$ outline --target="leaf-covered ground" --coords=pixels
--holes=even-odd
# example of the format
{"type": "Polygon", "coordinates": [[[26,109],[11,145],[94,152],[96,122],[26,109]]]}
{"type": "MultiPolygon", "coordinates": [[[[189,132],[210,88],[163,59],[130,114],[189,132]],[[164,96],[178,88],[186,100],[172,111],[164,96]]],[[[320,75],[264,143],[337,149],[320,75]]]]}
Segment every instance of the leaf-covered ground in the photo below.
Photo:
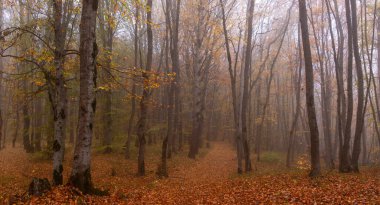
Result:
{"type": "MultiPolygon", "coordinates": [[[[135,176],[136,162],[132,160],[124,160],[121,154],[102,155],[97,153],[93,159],[93,179],[96,187],[110,190],[110,196],[87,196],[74,189],[64,186],[58,187],[41,197],[35,197],[29,198],[23,195],[32,176],[49,178],[51,166],[49,161],[39,162],[32,159],[20,150],[8,148],[0,152],[0,201],[7,202],[11,199],[24,200],[16,203],[35,204],[168,204],[316,204],[380,204],[380,168],[363,168],[361,174],[341,174],[334,172],[324,173],[322,177],[313,180],[308,178],[306,171],[293,169],[288,171],[281,163],[271,163],[267,162],[255,163],[255,170],[251,175],[236,176],[236,159],[232,147],[223,143],[214,143],[210,150],[203,150],[200,158],[194,161],[186,158],[186,153],[178,154],[171,160],[169,170],[171,176],[167,179],[157,179],[155,172],[157,168],[159,157],[154,149],[148,153],[147,165],[148,175],[142,178],[135,176]],[[17,194],[18,198],[9,197],[17,194]],[[111,175],[113,169],[115,177],[111,175]]],[[[67,178],[69,169],[65,169],[65,178],[67,178]]],[[[66,162],[66,167],[70,166],[70,162],[66,162]]]]}

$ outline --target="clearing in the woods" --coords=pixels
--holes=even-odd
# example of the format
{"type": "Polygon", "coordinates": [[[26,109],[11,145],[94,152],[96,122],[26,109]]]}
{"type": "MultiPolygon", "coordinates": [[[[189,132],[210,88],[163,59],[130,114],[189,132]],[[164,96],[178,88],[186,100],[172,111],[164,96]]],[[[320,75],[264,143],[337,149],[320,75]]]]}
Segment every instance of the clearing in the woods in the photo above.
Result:
{"type": "MultiPolygon", "coordinates": [[[[80,204],[214,204],[238,204],[271,203],[312,204],[316,203],[327,204],[333,203],[342,204],[380,203],[380,183],[379,168],[371,167],[363,168],[360,174],[338,174],[334,171],[324,173],[320,178],[310,179],[307,175],[307,170],[301,169],[302,161],[299,168],[286,169],[281,159],[277,159],[274,152],[263,156],[262,161],[254,163],[254,172],[240,176],[236,175],[236,159],[233,147],[225,142],[213,143],[210,149],[202,149],[199,159],[195,160],[188,159],[185,152],[177,155],[169,161],[169,179],[158,179],[155,173],[159,160],[159,149],[152,149],[147,158],[147,166],[148,174],[144,177],[136,177],[136,161],[123,159],[122,153],[104,154],[96,153],[93,159],[92,173],[95,186],[101,189],[109,190],[109,196],[95,196],[83,195],[79,192],[66,186],[58,187],[40,197],[28,198],[25,193],[32,177],[49,178],[52,169],[50,161],[42,161],[38,156],[30,157],[20,149],[7,148],[0,152],[0,201],[19,200],[18,203],[37,204],[59,204],[63,203],[80,204]]],[[[65,181],[69,175],[71,161],[65,160],[65,181]]]]}

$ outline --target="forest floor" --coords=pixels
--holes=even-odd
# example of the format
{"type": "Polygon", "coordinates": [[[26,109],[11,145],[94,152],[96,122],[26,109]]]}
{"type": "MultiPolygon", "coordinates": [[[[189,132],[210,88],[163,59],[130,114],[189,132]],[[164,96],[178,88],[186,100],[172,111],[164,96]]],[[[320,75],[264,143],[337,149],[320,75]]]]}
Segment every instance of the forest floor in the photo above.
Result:
{"type": "MultiPolygon", "coordinates": [[[[380,204],[380,167],[362,168],[361,174],[340,174],[335,171],[323,172],[323,176],[310,180],[305,169],[286,169],[284,165],[270,157],[258,163],[254,162],[254,169],[252,173],[239,176],[236,173],[236,158],[232,146],[221,142],[215,142],[210,149],[202,149],[199,158],[195,160],[188,159],[185,152],[177,153],[169,162],[169,179],[158,179],[155,172],[159,163],[159,146],[148,148],[146,163],[147,167],[147,174],[144,178],[135,176],[136,164],[135,160],[124,160],[122,153],[105,154],[95,153],[92,162],[92,175],[95,186],[102,189],[109,190],[110,196],[93,196],[83,195],[68,186],[57,187],[40,197],[27,197],[25,193],[32,177],[50,178],[51,172],[51,162],[38,160],[34,157],[26,154],[19,148],[14,149],[10,148],[0,151],[0,203],[15,199],[22,200],[15,203],[23,204],[135,204],[287,204],[380,204]]],[[[65,180],[69,176],[70,164],[67,159],[64,174],[65,180]]]]}

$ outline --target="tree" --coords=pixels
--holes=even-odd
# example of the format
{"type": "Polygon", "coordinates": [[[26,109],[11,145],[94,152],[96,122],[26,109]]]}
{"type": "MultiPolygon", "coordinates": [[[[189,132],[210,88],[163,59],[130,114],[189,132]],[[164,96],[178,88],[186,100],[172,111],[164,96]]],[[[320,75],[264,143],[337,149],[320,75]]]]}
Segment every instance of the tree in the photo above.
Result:
{"type": "Polygon", "coordinates": [[[344,140],[340,157],[339,172],[349,172],[351,171],[349,151],[350,146],[351,132],[351,126],[353,115],[353,78],[352,74],[353,66],[353,59],[352,47],[353,45],[352,26],[351,9],[349,0],[345,0],[346,16],[347,26],[348,44],[347,75],[347,116],[345,125],[344,136],[344,140]]]}
{"type": "MultiPolygon", "coordinates": [[[[3,88],[2,83],[3,73],[2,73],[4,69],[3,66],[3,60],[4,59],[0,58],[0,151],[4,145],[2,144],[3,136],[2,137],[3,129],[3,114],[2,109],[3,111],[2,104],[2,92],[3,88]]],[[[0,30],[4,29],[3,28],[3,0],[0,0],[0,30]]]]}
{"type": "MultiPolygon", "coordinates": [[[[23,125],[22,135],[23,137],[23,144],[24,150],[28,153],[29,153],[33,152],[32,141],[31,143],[29,134],[30,122],[30,115],[28,102],[30,102],[27,100],[28,94],[27,96],[28,90],[28,80],[25,75],[24,78],[22,82],[22,87],[24,94],[24,98],[26,99],[22,103],[23,125]]],[[[23,26],[28,23],[26,17],[30,15],[29,10],[26,10],[26,4],[28,3],[27,1],[19,0],[20,10],[20,25],[23,26]]],[[[20,49],[25,50],[28,45],[27,40],[25,37],[21,39],[24,42],[20,49]]],[[[24,61],[20,63],[21,70],[25,71],[27,69],[27,65],[24,61]]]]}
{"type": "Polygon", "coordinates": [[[195,11],[197,12],[196,20],[192,26],[191,32],[194,32],[191,48],[192,66],[191,75],[189,71],[189,77],[191,77],[192,105],[192,120],[191,137],[189,141],[190,147],[188,157],[194,159],[198,153],[200,147],[204,129],[205,100],[209,78],[209,73],[213,58],[213,51],[215,44],[215,40],[211,36],[213,29],[213,27],[210,22],[211,15],[209,11],[210,2],[201,0],[194,2],[195,11]]]}
{"type": "MultiPolygon", "coordinates": [[[[136,84],[133,77],[131,81],[132,85],[131,102],[131,114],[128,121],[128,127],[127,136],[128,134],[127,140],[125,146],[125,158],[128,159],[130,158],[130,146],[132,138],[132,132],[134,124],[133,123],[135,118],[136,108],[136,84]]],[[[134,2],[136,9],[135,7],[135,12],[134,19],[135,17],[134,34],[134,70],[139,68],[139,21],[140,9],[139,2],[136,0],[134,2]]]]}
{"type": "Polygon", "coordinates": [[[103,145],[108,147],[107,148],[109,151],[112,140],[112,79],[112,73],[111,71],[112,67],[112,63],[113,45],[115,21],[114,16],[114,4],[112,0],[101,0],[99,8],[99,22],[101,33],[100,31],[101,40],[104,51],[104,59],[103,74],[102,79],[104,82],[105,88],[103,93],[105,98],[103,111],[103,115],[102,117],[104,121],[103,126],[103,145]]]}
{"type": "Polygon", "coordinates": [[[49,87],[48,93],[50,102],[52,106],[54,117],[54,133],[53,152],[54,150],[53,159],[53,185],[61,185],[63,182],[63,164],[65,145],[65,136],[67,105],[67,98],[66,93],[64,71],[66,38],[67,30],[71,16],[71,13],[67,11],[66,7],[72,8],[72,1],[65,1],[65,4],[60,0],[54,0],[53,4],[54,22],[54,43],[55,47],[54,52],[54,56],[55,76],[53,77],[49,76],[49,74],[45,73],[46,78],[48,79],[49,87]]]}
{"type": "Polygon", "coordinates": [[[356,127],[354,137],[354,142],[353,146],[351,162],[352,170],[355,172],[359,172],[359,167],[358,162],[361,149],[361,140],[363,132],[364,118],[365,111],[364,108],[364,85],[362,65],[359,49],[358,36],[357,13],[356,4],[356,0],[351,0],[352,20],[352,25],[353,47],[355,62],[357,77],[358,93],[358,97],[357,101],[358,103],[357,107],[356,122],[356,127]]]}
{"type": "Polygon", "coordinates": [[[70,178],[69,183],[78,188],[85,193],[90,193],[93,189],[91,177],[91,148],[93,133],[94,114],[96,109],[96,102],[95,93],[97,73],[96,70],[96,59],[98,52],[98,48],[96,42],[96,23],[98,4],[98,0],[83,0],[80,29],[80,85],[79,104],[78,127],[77,141],[75,146],[74,155],[73,166],[70,178]]]}
{"type": "Polygon", "coordinates": [[[174,130],[179,127],[177,122],[179,119],[179,108],[180,104],[179,97],[179,87],[177,83],[179,74],[179,48],[178,44],[179,26],[179,21],[181,0],[176,0],[173,7],[171,0],[166,0],[166,24],[168,28],[171,39],[170,40],[170,52],[172,63],[172,71],[175,78],[170,84],[169,95],[168,121],[168,125],[167,134],[162,143],[161,166],[158,175],[168,177],[167,168],[168,142],[171,139],[172,150],[174,151],[175,147],[174,142],[174,130]],[[175,105],[175,110],[173,109],[175,105]],[[176,111],[176,113],[173,112],[176,111]]]}
{"type": "Polygon", "coordinates": [[[302,64],[303,62],[302,57],[301,44],[300,29],[298,29],[298,54],[299,60],[298,71],[296,71],[297,82],[295,82],[296,92],[296,103],[295,112],[293,120],[289,134],[289,139],[287,152],[286,167],[290,167],[292,162],[293,150],[296,126],[297,126],[297,122],[300,114],[301,104],[301,93],[302,73],[302,64]]]}
{"type": "MultiPolygon", "coordinates": [[[[326,57],[326,37],[325,30],[324,26],[322,26],[320,34],[319,34],[315,27],[314,19],[312,10],[310,7],[311,13],[311,22],[312,28],[314,35],[315,45],[317,50],[317,54],[319,63],[321,83],[321,105],[322,115],[323,133],[325,145],[325,154],[326,164],[329,169],[333,169],[335,165],[334,166],[334,161],[332,152],[331,133],[331,118],[330,109],[331,105],[330,98],[330,93],[331,93],[328,73],[327,66],[325,66],[327,62],[326,57]]],[[[324,10],[325,8],[323,3],[322,5],[322,10],[321,19],[322,25],[324,25],[324,10]]]]}
{"type": "Polygon", "coordinates": [[[312,58],[310,44],[307,17],[307,13],[306,4],[305,0],[299,0],[299,16],[301,27],[302,37],[304,56],[305,66],[306,88],[306,99],[308,119],[309,128],[310,132],[311,146],[311,171],[309,175],[310,177],[318,176],[320,173],[319,145],[319,135],[317,122],[316,115],[314,97],[314,86],[312,58]]]}
{"type": "MultiPolygon", "coordinates": [[[[331,14],[335,9],[335,13],[338,13],[338,5],[336,0],[334,0],[334,10],[330,2],[331,1],[326,0],[327,9],[329,26],[329,30],[333,52],[333,56],[335,67],[335,73],[337,89],[337,96],[336,107],[337,105],[336,112],[337,112],[336,117],[336,128],[337,138],[335,144],[336,144],[335,148],[337,148],[339,142],[339,159],[342,159],[343,153],[343,137],[346,120],[346,99],[344,90],[343,71],[343,66],[344,38],[343,29],[339,15],[333,15],[335,18],[336,28],[338,35],[337,42],[337,46],[335,42],[331,14]]],[[[335,156],[335,151],[332,155],[335,156]]]]}
{"type": "Polygon", "coordinates": [[[244,150],[245,170],[246,172],[250,172],[252,170],[250,156],[250,150],[248,141],[247,124],[247,112],[249,95],[250,95],[248,86],[249,82],[249,77],[251,72],[252,46],[253,21],[253,14],[254,10],[255,2],[254,0],[248,0],[247,19],[247,33],[245,49],[245,58],[244,67],[243,81],[243,88],[241,102],[241,110],[240,114],[241,128],[241,139],[237,141],[241,141],[244,150]]]}
{"type": "MultiPolygon", "coordinates": [[[[220,3],[222,15],[222,20],[224,39],[225,47],[228,63],[229,78],[230,78],[232,100],[234,125],[236,141],[237,145],[238,167],[237,172],[241,174],[243,170],[242,165],[241,143],[240,136],[239,128],[239,124],[240,120],[238,119],[239,117],[237,93],[236,64],[233,67],[233,61],[231,53],[229,36],[227,28],[227,17],[223,0],[220,0],[220,3]]],[[[240,37],[239,39],[239,47],[237,52],[241,51],[240,50],[240,37]]],[[[237,59],[238,57],[238,52],[235,58],[237,59]]]]}
{"type": "Polygon", "coordinates": [[[142,97],[140,101],[140,117],[137,124],[137,133],[139,145],[138,158],[138,175],[142,176],[145,175],[145,152],[146,138],[145,138],[147,127],[146,129],[148,110],[148,106],[150,93],[149,78],[150,73],[152,65],[153,49],[152,15],[153,4],[151,0],[147,0],[146,8],[147,8],[146,16],[147,16],[146,22],[147,30],[147,39],[148,43],[147,58],[145,70],[141,73],[144,81],[143,84],[143,93],[142,97]]]}

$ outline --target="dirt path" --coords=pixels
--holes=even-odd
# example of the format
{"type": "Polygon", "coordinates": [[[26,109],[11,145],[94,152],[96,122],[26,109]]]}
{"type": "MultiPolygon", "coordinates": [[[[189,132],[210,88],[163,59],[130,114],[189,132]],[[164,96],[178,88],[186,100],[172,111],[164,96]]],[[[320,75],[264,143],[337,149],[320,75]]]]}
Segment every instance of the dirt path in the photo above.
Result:
{"type": "Polygon", "coordinates": [[[274,170],[273,174],[252,177],[251,175],[247,175],[240,177],[232,177],[236,170],[236,158],[232,147],[226,144],[220,143],[215,143],[207,155],[195,162],[184,162],[182,166],[171,172],[169,178],[165,180],[158,180],[143,189],[139,189],[132,193],[127,191],[129,195],[123,200],[128,204],[177,204],[185,205],[212,204],[326,204],[380,204],[379,172],[377,169],[364,171],[359,175],[355,174],[343,175],[336,173],[331,173],[316,179],[310,179],[307,175],[307,171],[301,171],[293,173],[279,173],[274,170]]]}
{"type": "Polygon", "coordinates": [[[216,181],[220,181],[222,179],[228,179],[234,171],[236,167],[236,160],[235,153],[230,145],[220,142],[215,142],[209,152],[203,158],[197,159],[194,165],[189,167],[189,163],[185,163],[182,167],[177,168],[171,176],[173,181],[184,181],[198,183],[212,183],[216,181]]]}
{"type": "Polygon", "coordinates": [[[230,145],[218,142],[211,145],[213,146],[205,156],[193,162],[186,162],[172,170],[168,179],[164,180],[158,180],[152,183],[151,187],[147,189],[140,189],[131,194],[128,203],[133,204],[199,204],[210,203],[213,199],[208,196],[216,196],[210,192],[213,192],[225,182],[230,181],[231,176],[236,169],[236,160],[235,153],[230,145]],[[193,164],[190,167],[189,164],[193,164]]]}

